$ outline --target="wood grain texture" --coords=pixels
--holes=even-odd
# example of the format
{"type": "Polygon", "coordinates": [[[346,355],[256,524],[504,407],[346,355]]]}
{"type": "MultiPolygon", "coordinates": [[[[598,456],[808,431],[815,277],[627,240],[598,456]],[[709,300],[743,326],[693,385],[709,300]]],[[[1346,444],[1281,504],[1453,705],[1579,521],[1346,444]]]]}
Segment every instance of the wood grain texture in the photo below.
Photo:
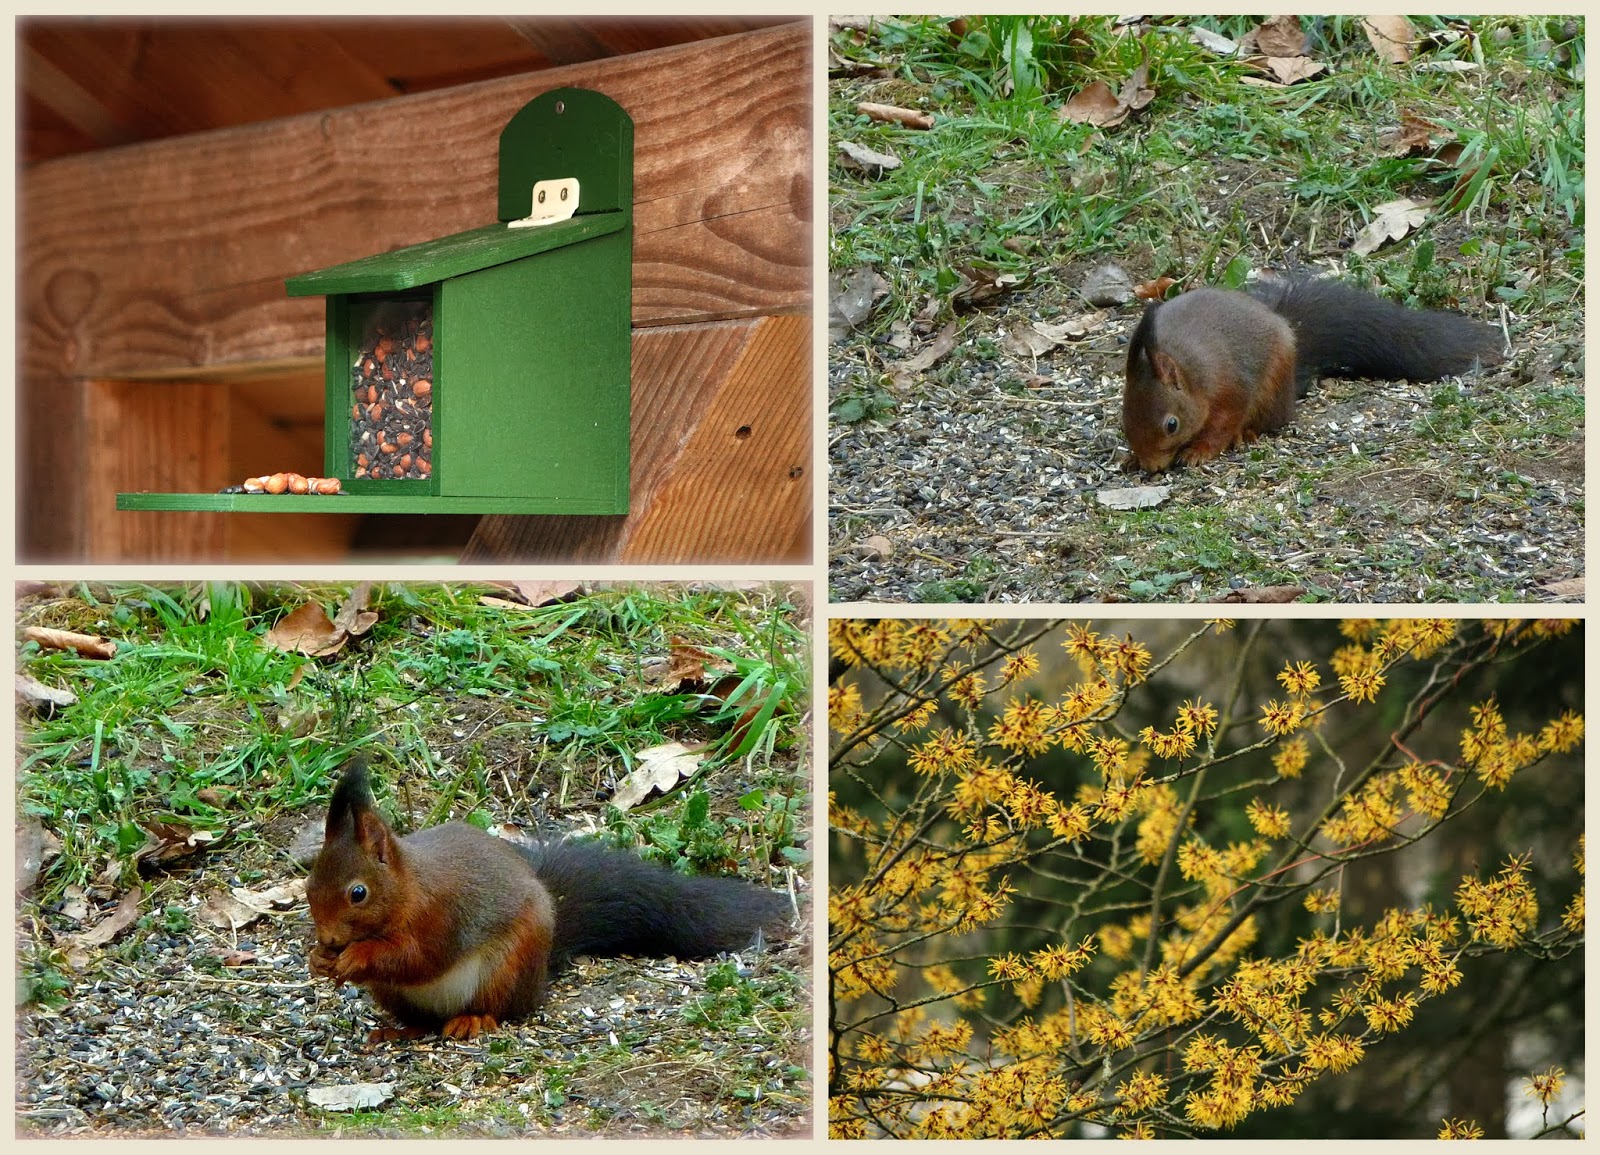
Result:
{"type": "MultiPolygon", "coordinates": [[[[321,462],[321,426],[283,419],[282,413],[303,409],[307,381],[291,378],[281,384],[288,398],[274,397],[270,407],[261,407],[258,389],[237,389],[218,382],[91,382],[85,476],[89,522],[88,562],[264,561],[343,559],[358,519],[351,515],[313,516],[117,512],[114,495],[121,491],[208,492],[269,467],[315,474],[321,462]]],[[[320,408],[321,373],[312,384],[320,408]]]]}
{"type": "Polygon", "coordinates": [[[807,317],[779,316],[752,320],[639,331],[634,335],[631,508],[627,518],[485,516],[462,558],[472,562],[719,563],[805,562],[810,553],[811,436],[810,321],[807,317]]]}
{"type": "Polygon", "coordinates": [[[87,149],[236,125],[526,73],[793,22],[794,16],[632,17],[290,17],[107,17],[27,17],[17,21],[17,79],[22,98],[19,153],[24,165],[87,149]]]}
{"type": "Polygon", "coordinates": [[[19,334],[19,558],[34,561],[88,556],[85,476],[76,466],[84,429],[85,379],[166,374],[322,355],[322,302],[285,297],[287,276],[482,225],[495,219],[497,134],[512,114],[539,92],[566,84],[594,88],[615,98],[636,119],[634,325],[669,325],[810,309],[810,27],[793,24],[648,53],[39,164],[20,175],[18,250],[19,334]]]}

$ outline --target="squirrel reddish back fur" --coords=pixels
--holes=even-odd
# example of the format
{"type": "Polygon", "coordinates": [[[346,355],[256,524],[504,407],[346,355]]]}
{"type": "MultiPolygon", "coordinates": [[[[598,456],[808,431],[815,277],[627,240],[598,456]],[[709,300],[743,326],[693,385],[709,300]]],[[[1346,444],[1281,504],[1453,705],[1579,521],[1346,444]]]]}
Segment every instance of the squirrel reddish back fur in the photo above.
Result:
{"type": "Polygon", "coordinates": [[[532,1013],[543,1001],[550,973],[575,954],[631,954],[700,957],[747,946],[761,930],[782,932],[790,906],[785,896],[736,879],[684,876],[621,852],[580,844],[523,845],[502,840],[463,823],[450,823],[398,838],[377,813],[363,762],[348,766],[331,798],[323,843],[306,888],[318,942],[310,957],[312,973],[362,985],[405,1029],[374,1031],[374,1038],[413,1036],[435,1029],[450,1037],[470,1037],[504,1020],[532,1013]]]}
{"type": "Polygon", "coordinates": [[[1138,465],[1155,473],[1177,460],[1196,465],[1289,423],[1295,400],[1324,374],[1430,381],[1500,359],[1496,330],[1455,313],[1409,309],[1334,280],[1300,279],[1265,283],[1247,293],[1201,287],[1147,308],[1129,341],[1123,402],[1123,428],[1138,465]]]}

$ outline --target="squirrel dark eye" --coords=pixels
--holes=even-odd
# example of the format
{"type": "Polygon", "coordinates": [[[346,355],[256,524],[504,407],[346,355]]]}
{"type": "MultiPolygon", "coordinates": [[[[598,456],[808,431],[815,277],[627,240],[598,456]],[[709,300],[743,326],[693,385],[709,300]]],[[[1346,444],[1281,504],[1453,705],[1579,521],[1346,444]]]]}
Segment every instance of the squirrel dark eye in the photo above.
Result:
{"type": "Polygon", "coordinates": [[[1176,415],[1167,415],[1164,422],[1164,431],[1169,436],[1176,434],[1178,431],[1180,422],[1176,415]]]}
{"type": "Polygon", "coordinates": [[[348,895],[349,899],[352,904],[360,904],[366,900],[368,893],[367,889],[364,884],[356,883],[349,888],[348,895]]]}

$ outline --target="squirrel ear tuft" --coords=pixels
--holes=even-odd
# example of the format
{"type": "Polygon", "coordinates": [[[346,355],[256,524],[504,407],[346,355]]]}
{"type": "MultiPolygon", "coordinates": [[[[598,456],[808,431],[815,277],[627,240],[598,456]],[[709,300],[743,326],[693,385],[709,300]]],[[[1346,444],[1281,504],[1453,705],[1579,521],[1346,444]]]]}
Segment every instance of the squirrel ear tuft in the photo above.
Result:
{"type": "Polygon", "coordinates": [[[354,835],[356,820],[360,815],[372,813],[374,800],[370,789],[367,766],[364,758],[356,756],[347,763],[331,797],[325,829],[325,840],[331,840],[354,835]]]}

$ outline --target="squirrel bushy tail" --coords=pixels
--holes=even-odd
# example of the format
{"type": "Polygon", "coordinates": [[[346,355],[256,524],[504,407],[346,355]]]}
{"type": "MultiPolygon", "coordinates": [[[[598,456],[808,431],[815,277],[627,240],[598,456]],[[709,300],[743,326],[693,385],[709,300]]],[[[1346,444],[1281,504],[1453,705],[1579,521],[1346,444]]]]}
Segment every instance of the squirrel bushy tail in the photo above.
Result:
{"type": "Polygon", "coordinates": [[[1501,360],[1500,337],[1497,329],[1457,313],[1411,309],[1333,279],[1302,278],[1264,283],[1250,289],[1250,294],[1288,321],[1296,334],[1296,389],[1301,397],[1323,375],[1391,380],[1432,381],[1469,370],[1475,362],[1492,363],[1501,360]]]}
{"type": "Polygon", "coordinates": [[[697,958],[748,947],[760,928],[774,928],[788,921],[791,905],[783,894],[758,887],[737,878],[684,875],[637,858],[633,853],[581,843],[549,843],[537,845],[516,844],[554,900],[556,912],[551,958],[553,969],[576,955],[634,955],[697,958]]]}

